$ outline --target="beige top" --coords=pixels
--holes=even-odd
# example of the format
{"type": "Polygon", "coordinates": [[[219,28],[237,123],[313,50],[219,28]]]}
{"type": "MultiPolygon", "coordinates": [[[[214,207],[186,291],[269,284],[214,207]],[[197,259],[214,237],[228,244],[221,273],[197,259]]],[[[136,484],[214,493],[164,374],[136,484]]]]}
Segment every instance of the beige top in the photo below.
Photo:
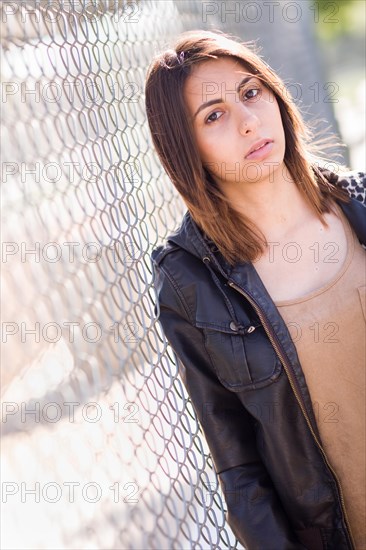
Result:
{"type": "Polygon", "coordinates": [[[322,441],[327,457],[341,484],[347,514],[357,550],[366,549],[365,516],[366,502],[365,492],[366,480],[365,438],[366,428],[365,388],[366,356],[366,332],[365,328],[366,312],[366,255],[342,210],[338,206],[338,210],[347,238],[347,253],[346,258],[336,275],[324,286],[298,299],[275,302],[287,326],[295,344],[312,400],[314,412],[322,441]]]}

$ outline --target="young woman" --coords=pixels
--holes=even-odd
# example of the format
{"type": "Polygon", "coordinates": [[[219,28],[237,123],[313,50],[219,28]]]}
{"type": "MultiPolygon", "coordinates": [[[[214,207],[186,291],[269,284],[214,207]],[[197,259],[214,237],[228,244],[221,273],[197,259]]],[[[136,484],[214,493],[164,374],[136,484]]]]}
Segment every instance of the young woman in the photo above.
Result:
{"type": "Polygon", "coordinates": [[[182,34],[173,48],[159,55],[151,64],[146,81],[146,109],[153,141],[162,164],[188,207],[179,229],[152,253],[158,302],[157,313],[166,336],[175,351],[181,375],[206,437],[227,505],[227,519],[235,535],[248,550],[344,550],[365,548],[365,279],[365,174],[350,172],[342,174],[326,170],[310,146],[310,134],[280,78],[248,46],[219,33],[196,31],[182,34]]]}

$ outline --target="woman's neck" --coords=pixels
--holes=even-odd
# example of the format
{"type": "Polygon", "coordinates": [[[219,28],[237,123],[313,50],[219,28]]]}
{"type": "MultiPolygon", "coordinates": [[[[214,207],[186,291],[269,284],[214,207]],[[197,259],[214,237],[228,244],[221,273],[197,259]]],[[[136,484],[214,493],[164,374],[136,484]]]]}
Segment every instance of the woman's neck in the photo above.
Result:
{"type": "Polygon", "coordinates": [[[237,185],[225,190],[225,194],[230,200],[235,210],[249,218],[263,233],[268,238],[283,238],[306,220],[314,216],[314,213],[303,195],[300,191],[298,186],[288,173],[276,174],[272,181],[266,180],[250,183],[246,183],[237,185]]]}

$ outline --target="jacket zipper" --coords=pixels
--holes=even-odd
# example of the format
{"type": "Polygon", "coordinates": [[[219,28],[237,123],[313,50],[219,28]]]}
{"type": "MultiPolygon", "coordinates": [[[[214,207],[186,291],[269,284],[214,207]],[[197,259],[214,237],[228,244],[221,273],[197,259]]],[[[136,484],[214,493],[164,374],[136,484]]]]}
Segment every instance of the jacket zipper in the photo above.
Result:
{"type": "Polygon", "coordinates": [[[257,313],[274,348],[284,367],[292,389],[298,402],[313,437],[328,467],[333,474],[337,484],[338,489],[345,522],[353,550],[355,549],[355,545],[346,510],[344,500],[342,489],[338,477],[328,461],[325,452],[314,431],[307,413],[303,404],[301,396],[296,387],[297,383],[295,375],[292,376],[292,368],[291,366],[281,352],[275,340],[275,336],[272,335],[271,328],[267,325],[267,321],[265,315],[252,297],[247,292],[243,290],[232,281],[228,281],[228,285],[236,290],[244,296],[251,304],[257,313]]]}

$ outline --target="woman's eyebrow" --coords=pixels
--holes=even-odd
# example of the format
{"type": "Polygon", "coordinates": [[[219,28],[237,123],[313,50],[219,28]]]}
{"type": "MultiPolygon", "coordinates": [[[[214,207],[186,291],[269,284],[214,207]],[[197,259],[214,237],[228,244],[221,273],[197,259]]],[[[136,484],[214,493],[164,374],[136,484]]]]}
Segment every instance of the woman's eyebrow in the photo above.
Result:
{"type": "MultiPolygon", "coordinates": [[[[223,102],[223,98],[216,98],[203,103],[198,108],[193,116],[193,119],[197,116],[200,111],[214,104],[222,103],[223,102]]],[[[242,87],[255,76],[251,75],[243,78],[238,85],[235,92],[239,93],[242,87]]]]}

